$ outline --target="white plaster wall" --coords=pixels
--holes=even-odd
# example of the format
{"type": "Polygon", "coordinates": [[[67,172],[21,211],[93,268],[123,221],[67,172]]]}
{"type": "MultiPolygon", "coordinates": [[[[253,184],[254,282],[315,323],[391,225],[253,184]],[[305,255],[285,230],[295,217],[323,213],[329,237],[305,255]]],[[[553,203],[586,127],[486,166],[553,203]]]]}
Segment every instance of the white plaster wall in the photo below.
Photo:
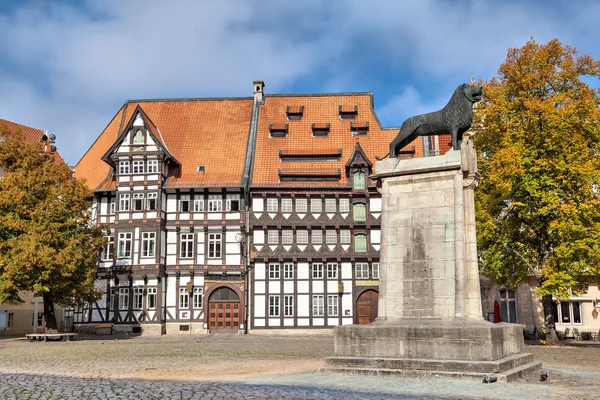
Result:
{"type": "Polygon", "coordinates": [[[264,210],[264,200],[261,198],[253,198],[252,201],[252,211],[255,212],[263,212],[264,210]]]}
{"type": "Polygon", "coordinates": [[[265,296],[261,295],[257,295],[255,296],[254,309],[254,313],[255,317],[265,317],[265,296]]]}
{"type": "Polygon", "coordinates": [[[299,262],[297,265],[297,278],[300,279],[309,279],[309,264],[306,262],[299,262]]]}
{"type": "Polygon", "coordinates": [[[265,272],[266,268],[265,263],[255,263],[254,272],[254,276],[255,280],[264,280],[265,278],[265,272]]]}
{"type": "MultiPolygon", "coordinates": [[[[309,315],[310,306],[309,297],[308,295],[298,295],[297,298],[297,316],[300,317],[308,317],[309,315]]],[[[298,324],[300,325],[300,320],[298,320],[298,324]]]]}

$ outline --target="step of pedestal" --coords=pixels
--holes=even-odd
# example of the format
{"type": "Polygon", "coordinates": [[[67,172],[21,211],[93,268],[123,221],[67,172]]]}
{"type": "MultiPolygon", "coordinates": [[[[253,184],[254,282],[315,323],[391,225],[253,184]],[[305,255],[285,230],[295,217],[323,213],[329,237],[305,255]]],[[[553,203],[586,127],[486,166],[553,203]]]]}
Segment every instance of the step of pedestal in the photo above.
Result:
{"type": "Polygon", "coordinates": [[[538,373],[542,370],[542,363],[537,361],[532,361],[532,362],[519,366],[504,372],[496,375],[499,380],[507,382],[511,382],[515,380],[531,374],[538,373]]]}

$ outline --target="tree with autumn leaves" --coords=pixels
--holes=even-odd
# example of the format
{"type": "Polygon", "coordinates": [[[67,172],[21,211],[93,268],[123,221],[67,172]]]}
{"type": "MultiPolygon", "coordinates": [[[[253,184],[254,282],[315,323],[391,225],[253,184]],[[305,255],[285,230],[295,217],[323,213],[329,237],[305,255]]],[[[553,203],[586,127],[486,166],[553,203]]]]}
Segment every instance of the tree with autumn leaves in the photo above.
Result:
{"type": "Polygon", "coordinates": [[[19,291],[30,291],[43,298],[45,327],[49,333],[58,331],[54,304],[66,306],[95,300],[99,294],[94,289],[98,254],[103,244],[102,234],[99,228],[90,223],[90,210],[92,194],[83,182],[74,179],[68,166],[49,152],[45,151],[41,144],[26,145],[19,132],[10,132],[0,122],[0,167],[3,173],[0,179],[0,302],[22,303],[19,291]]]}
{"type": "Polygon", "coordinates": [[[538,279],[538,293],[542,298],[547,340],[557,340],[552,311],[552,296],[565,300],[584,291],[587,284],[595,281],[600,275],[600,101],[599,91],[589,86],[590,81],[596,85],[600,76],[600,62],[555,39],[545,44],[538,44],[532,39],[523,48],[510,49],[506,60],[500,67],[497,77],[484,84],[484,98],[474,120],[477,131],[475,139],[481,176],[480,185],[476,193],[477,234],[482,273],[503,284],[514,286],[532,275],[538,279]]]}

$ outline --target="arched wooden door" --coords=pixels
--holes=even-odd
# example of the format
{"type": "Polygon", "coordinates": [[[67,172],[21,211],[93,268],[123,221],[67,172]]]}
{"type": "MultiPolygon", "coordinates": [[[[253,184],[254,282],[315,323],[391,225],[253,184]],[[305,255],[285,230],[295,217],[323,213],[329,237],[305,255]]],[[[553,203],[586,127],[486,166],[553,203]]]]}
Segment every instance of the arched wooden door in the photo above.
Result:
{"type": "Polygon", "coordinates": [[[208,307],[208,325],[211,332],[220,331],[226,331],[233,332],[238,330],[242,319],[242,313],[240,300],[238,294],[230,288],[226,287],[221,287],[212,292],[209,298],[208,307]]]}
{"type": "Polygon", "coordinates": [[[356,306],[357,324],[368,324],[372,322],[376,319],[378,312],[378,292],[374,290],[367,290],[359,296],[356,306]]]}

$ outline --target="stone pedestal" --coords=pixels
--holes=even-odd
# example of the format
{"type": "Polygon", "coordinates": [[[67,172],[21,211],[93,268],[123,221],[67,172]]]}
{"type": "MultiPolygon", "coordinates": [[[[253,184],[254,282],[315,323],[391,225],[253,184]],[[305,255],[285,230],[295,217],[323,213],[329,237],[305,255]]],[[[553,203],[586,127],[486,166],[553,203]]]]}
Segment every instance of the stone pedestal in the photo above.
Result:
{"type": "Polygon", "coordinates": [[[482,319],[475,232],[474,193],[478,178],[475,155],[470,138],[466,137],[461,151],[451,151],[442,156],[406,160],[388,159],[377,163],[374,178],[378,180],[383,204],[378,319],[370,325],[339,326],[335,328],[335,357],[327,359],[328,370],[355,371],[363,373],[428,373],[448,375],[481,377],[490,373],[509,380],[541,366],[533,361],[530,354],[523,354],[524,343],[521,324],[492,324],[482,319]]]}

